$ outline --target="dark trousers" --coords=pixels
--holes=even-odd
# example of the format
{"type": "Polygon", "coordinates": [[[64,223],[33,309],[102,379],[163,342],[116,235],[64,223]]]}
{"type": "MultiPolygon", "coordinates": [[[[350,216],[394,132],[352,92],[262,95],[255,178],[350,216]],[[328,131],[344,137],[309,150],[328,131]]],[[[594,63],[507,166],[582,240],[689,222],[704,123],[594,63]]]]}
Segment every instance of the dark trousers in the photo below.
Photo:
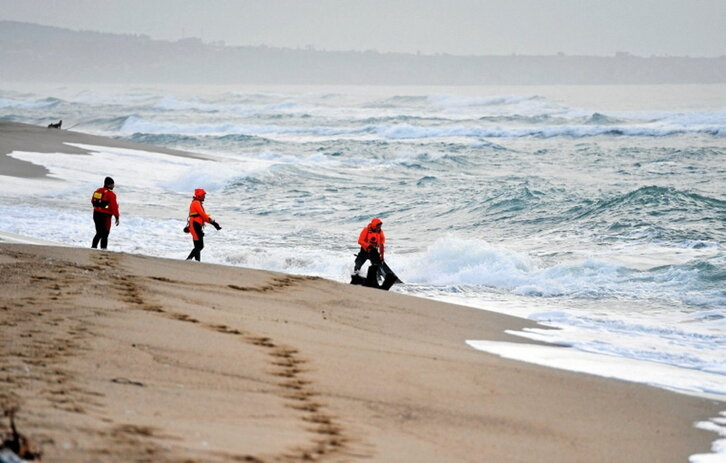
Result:
{"type": "Polygon", "coordinates": [[[366,260],[370,260],[372,265],[380,265],[381,261],[379,253],[376,248],[372,248],[371,251],[366,251],[362,246],[356,258],[355,262],[354,271],[358,272],[366,260]]]}
{"type": "Polygon", "coordinates": [[[102,212],[94,211],[93,216],[96,232],[96,234],[92,241],[92,248],[97,248],[100,241],[100,249],[106,249],[111,226],[111,215],[102,212]]]}
{"type": "Polygon", "coordinates": [[[202,225],[194,221],[191,225],[194,227],[196,234],[199,238],[198,240],[193,240],[194,246],[193,250],[190,253],[186,260],[194,259],[200,262],[201,256],[201,252],[204,247],[202,225]]]}

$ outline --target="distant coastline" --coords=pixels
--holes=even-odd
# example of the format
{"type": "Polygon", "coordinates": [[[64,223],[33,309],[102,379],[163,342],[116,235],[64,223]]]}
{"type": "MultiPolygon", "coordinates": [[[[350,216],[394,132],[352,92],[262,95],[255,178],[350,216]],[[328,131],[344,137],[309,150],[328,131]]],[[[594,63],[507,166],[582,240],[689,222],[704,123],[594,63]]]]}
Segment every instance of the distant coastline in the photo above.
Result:
{"type": "Polygon", "coordinates": [[[0,80],[7,82],[117,83],[145,84],[290,84],[365,85],[552,85],[575,84],[699,84],[726,83],[726,57],[641,57],[622,52],[612,56],[579,56],[562,54],[546,56],[513,55],[491,56],[458,56],[446,54],[425,55],[368,51],[323,51],[312,49],[292,49],[261,46],[232,47],[219,42],[207,43],[193,37],[172,42],[152,39],[144,35],[126,35],[72,30],[12,21],[0,21],[0,80]]]}

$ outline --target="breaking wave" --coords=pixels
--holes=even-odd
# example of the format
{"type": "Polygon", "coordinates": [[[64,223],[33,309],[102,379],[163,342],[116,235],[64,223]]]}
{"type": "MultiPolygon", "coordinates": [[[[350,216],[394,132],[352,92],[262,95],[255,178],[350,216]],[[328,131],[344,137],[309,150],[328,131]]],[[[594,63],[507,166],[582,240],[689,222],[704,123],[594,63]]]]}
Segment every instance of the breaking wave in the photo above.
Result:
{"type": "Polygon", "coordinates": [[[406,278],[414,283],[447,287],[453,290],[469,286],[482,286],[505,290],[518,295],[538,297],[618,298],[641,299],[668,299],[689,304],[716,307],[726,307],[726,293],[717,285],[724,273],[706,261],[695,261],[687,264],[661,266],[646,270],[639,270],[593,257],[578,261],[558,264],[549,266],[526,254],[497,247],[484,241],[448,236],[437,240],[422,254],[404,261],[406,278]]]}
{"type": "Polygon", "coordinates": [[[49,97],[48,98],[19,100],[12,98],[0,98],[0,109],[49,109],[55,107],[64,101],[57,98],[49,97]]]}
{"type": "Polygon", "coordinates": [[[227,134],[260,135],[347,136],[376,135],[382,139],[401,140],[443,138],[520,138],[529,137],[548,138],[561,137],[580,138],[600,136],[647,137],[664,137],[682,134],[703,134],[722,136],[726,134],[726,126],[696,126],[692,127],[665,125],[565,125],[513,127],[463,125],[415,125],[410,123],[357,125],[352,120],[348,126],[328,126],[239,124],[233,123],[185,124],[163,121],[155,121],[133,115],[127,117],[119,127],[121,133],[191,134],[204,135],[227,134]]]}
{"type": "Polygon", "coordinates": [[[450,95],[427,96],[426,102],[434,106],[445,107],[485,107],[490,106],[513,105],[521,103],[534,101],[545,102],[544,98],[537,96],[522,96],[510,95],[485,97],[481,98],[456,96],[450,95]]]}

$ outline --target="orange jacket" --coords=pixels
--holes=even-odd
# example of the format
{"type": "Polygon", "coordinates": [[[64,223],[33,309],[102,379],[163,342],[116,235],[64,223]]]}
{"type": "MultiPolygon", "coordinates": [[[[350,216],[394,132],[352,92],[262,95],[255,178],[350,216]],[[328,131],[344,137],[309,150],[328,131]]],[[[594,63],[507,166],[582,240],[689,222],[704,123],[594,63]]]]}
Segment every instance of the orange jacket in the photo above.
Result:
{"type": "Polygon", "coordinates": [[[374,218],[368,226],[364,227],[359,236],[358,242],[365,250],[369,250],[371,248],[377,248],[382,259],[384,252],[385,235],[380,226],[382,223],[380,219],[374,218]]]}
{"type": "Polygon", "coordinates": [[[119,219],[120,214],[115,193],[105,187],[101,187],[94,192],[91,199],[94,211],[95,211],[111,215],[119,219]]]}
{"type": "Polygon", "coordinates": [[[202,225],[205,223],[212,223],[212,218],[205,211],[201,201],[193,199],[190,205],[189,212],[189,222],[196,222],[202,225]]]}

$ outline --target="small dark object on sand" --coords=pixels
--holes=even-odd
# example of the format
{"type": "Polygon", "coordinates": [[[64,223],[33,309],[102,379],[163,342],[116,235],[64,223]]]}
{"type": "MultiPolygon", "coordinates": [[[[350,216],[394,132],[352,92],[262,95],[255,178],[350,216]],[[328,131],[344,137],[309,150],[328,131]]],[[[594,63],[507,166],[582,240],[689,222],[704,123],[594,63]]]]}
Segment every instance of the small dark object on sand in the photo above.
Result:
{"type": "Polygon", "coordinates": [[[0,445],[0,450],[9,450],[19,457],[25,460],[40,460],[41,456],[41,452],[33,451],[30,440],[26,437],[18,432],[14,420],[16,408],[5,409],[4,415],[9,417],[10,425],[10,432],[1,433],[2,442],[0,445]]]}

